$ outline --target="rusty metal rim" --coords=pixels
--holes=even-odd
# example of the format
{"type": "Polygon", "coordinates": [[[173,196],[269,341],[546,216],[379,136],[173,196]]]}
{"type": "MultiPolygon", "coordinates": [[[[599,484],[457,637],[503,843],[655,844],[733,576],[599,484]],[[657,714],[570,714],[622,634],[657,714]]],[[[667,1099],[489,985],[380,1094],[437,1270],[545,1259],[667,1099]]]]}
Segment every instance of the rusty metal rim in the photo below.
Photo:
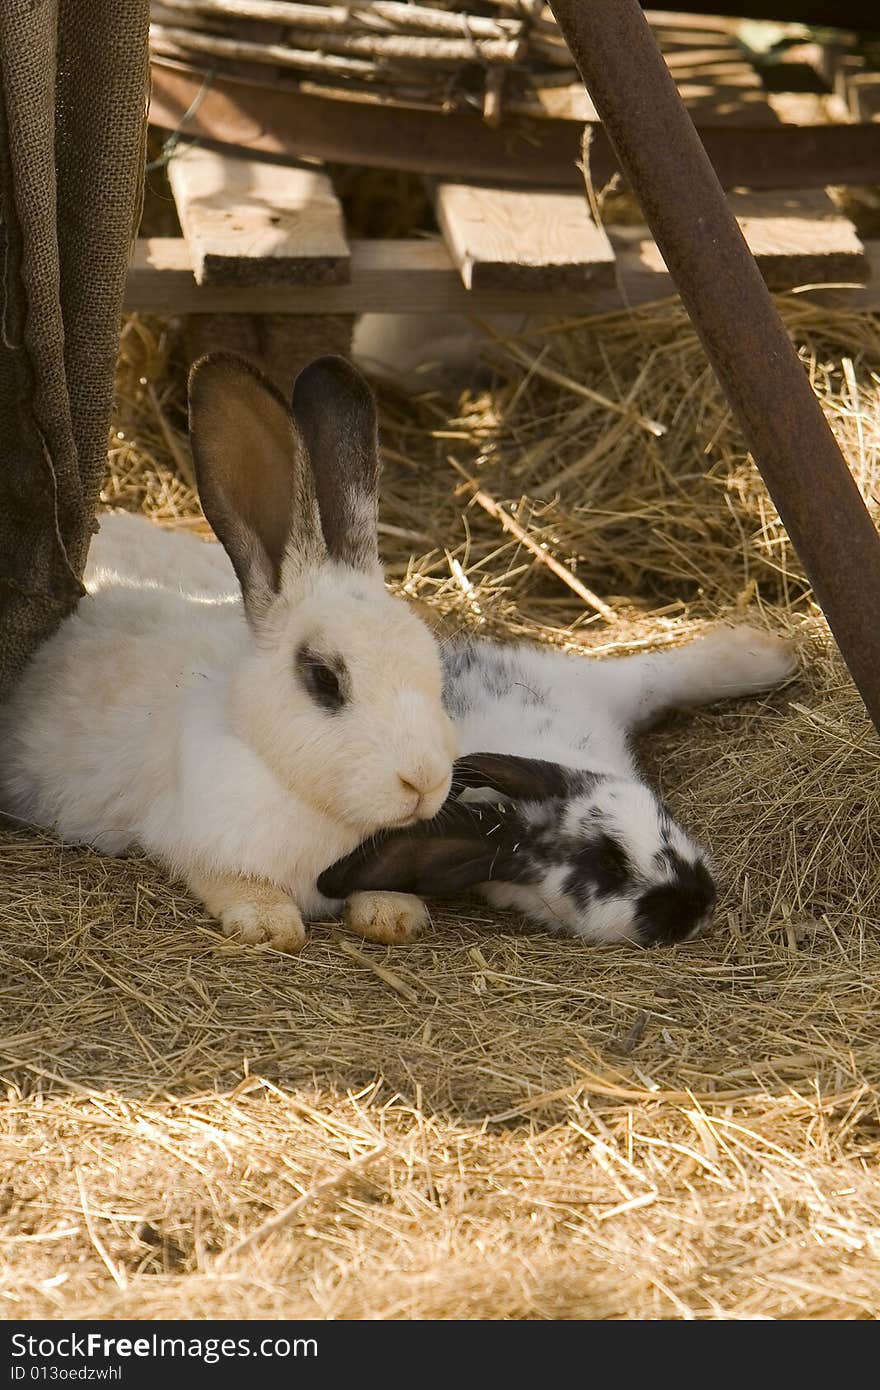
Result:
{"type": "MultiPolygon", "coordinates": [[[[582,122],[558,118],[518,118],[496,129],[486,124],[479,115],[335,98],[287,87],[216,75],[206,80],[204,72],[184,64],[154,61],[150,118],[154,125],[183,134],[281,159],[313,159],[533,186],[583,187],[579,168],[582,122]]],[[[880,122],[834,126],[706,127],[699,133],[722,185],[728,188],[746,185],[755,189],[825,186],[829,183],[871,183],[880,178],[880,126],[880,122]]],[[[593,179],[600,185],[618,170],[617,162],[603,128],[594,125],[590,156],[593,179]]]]}
{"type": "MultiPolygon", "coordinates": [[[[271,84],[203,71],[180,62],[152,61],[151,123],[176,131],[183,123],[183,133],[280,157],[305,158],[439,174],[457,172],[488,180],[501,178],[515,182],[583,186],[575,163],[579,158],[582,123],[550,118],[537,120],[520,118],[497,129],[466,113],[334,97],[279,82],[271,84]]],[[[605,165],[611,162],[607,141],[600,141],[605,147],[605,165]]]]}

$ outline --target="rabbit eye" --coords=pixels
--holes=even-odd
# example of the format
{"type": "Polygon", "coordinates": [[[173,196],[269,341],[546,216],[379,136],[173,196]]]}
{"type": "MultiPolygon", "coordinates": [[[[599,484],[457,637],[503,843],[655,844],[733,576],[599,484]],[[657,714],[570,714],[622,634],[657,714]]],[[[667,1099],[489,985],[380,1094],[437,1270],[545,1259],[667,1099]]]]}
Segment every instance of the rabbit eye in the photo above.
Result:
{"type": "Polygon", "coordinates": [[[336,712],[346,704],[347,694],[344,686],[345,668],[340,662],[341,670],[327,662],[305,646],[297,655],[296,662],[298,673],[305,687],[314,700],[323,708],[331,712],[336,712]]]}

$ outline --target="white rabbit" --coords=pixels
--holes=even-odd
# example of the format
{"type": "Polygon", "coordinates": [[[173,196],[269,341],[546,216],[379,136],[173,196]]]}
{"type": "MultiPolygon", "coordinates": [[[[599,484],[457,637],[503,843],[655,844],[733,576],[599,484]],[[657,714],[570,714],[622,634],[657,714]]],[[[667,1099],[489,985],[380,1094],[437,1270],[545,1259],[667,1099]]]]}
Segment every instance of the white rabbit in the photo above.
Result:
{"type": "Polygon", "coordinates": [[[441,897],[475,885],[496,906],[514,908],[550,928],[596,941],[673,942],[697,933],[710,917],[716,894],[706,856],[637,773],[630,736],[670,710],[758,692],[782,682],[795,669],[791,645],[767,633],[744,626],[720,629],[689,644],[665,651],[606,660],[584,659],[537,647],[496,645],[485,641],[454,641],[444,649],[446,706],[455,722],[463,757],[456,765],[454,787],[458,794],[432,823],[379,835],[322,874],[318,886],[334,897],[373,887],[441,897]]]}
{"type": "MultiPolygon", "coordinates": [[[[306,939],[302,919],[328,907],[315,885],[318,872],[376,830],[434,816],[447,797],[455,749],[454,729],[441,704],[442,672],[436,644],[425,626],[384,587],[375,538],[379,468],[375,403],[363,378],[341,358],[322,358],[299,374],[290,407],[262,375],[240,359],[218,353],[195,365],[190,384],[190,420],[195,465],[203,508],[231,561],[241,589],[236,597],[221,550],[185,536],[164,535],[146,521],[115,517],[97,538],[87,577],[90,594],[34,656],[0,715],[0,808],[111,854],[137,845],[185,881],[232,936],[295,950],[306,939]]],[[[410,934],[424,919],[423,904],[407,896],[366,893],[349,902],[349,925],[379,940],[410,934]]]]}

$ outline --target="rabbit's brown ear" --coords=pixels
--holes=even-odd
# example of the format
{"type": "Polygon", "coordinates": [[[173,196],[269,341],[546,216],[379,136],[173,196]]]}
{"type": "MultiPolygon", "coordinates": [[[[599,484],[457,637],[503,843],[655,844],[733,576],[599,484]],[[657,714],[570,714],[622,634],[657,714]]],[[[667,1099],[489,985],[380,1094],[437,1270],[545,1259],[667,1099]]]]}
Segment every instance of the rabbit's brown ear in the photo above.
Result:
{"type": "Polygon", "coordinates": [[[453,788],[460,790],[467,788],[489,788],[516,801],[538,801],[567,796],[572,786],[572,770],[554,762],[505,754],[475,753],[459,759],[453,766],[453,788]]]}
{"type": "Polygon", "coordinates": [[[300,371],[293,388],[292,411],[308,452],[326,545],[330,557],[361,570],[374,571],[379,564],[377,540],[378,498],[380,468],[376,404],[371,388],[359,372],[341,356],[324,356],[300,371]]]}
{"type": "Polygon", "coordinates": [[[189,383],[190,433],[200,500],[206,516],[230,557],[240,582],[249,616],[259,613],[280,589],[285,561],[299,569],[311,568],[326,556],[306,452],[287,404],[271,382],[253,365],[234,354],[214,353],[199,360],[192,368],[189,383]]]}
{"type": "Polygon", "coordinates": [[[527,872],[524,830],[513,809],[449,802],[433,820],[376,835],[320,875],[317,888],[329,898],[345,898],[356,892],[370,889],[411,893],[428,897],[449,897],[489,880],[522,881],[527,872]]]}

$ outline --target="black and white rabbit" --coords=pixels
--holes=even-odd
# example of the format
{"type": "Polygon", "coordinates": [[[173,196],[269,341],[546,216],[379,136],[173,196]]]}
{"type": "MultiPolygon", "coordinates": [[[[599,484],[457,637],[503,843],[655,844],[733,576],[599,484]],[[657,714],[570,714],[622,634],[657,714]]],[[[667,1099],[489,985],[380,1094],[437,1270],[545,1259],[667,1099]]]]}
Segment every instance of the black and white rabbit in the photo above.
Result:
{"type": "Polygon", "coordinates": [[[593,941],[673,942],[696,934],[710,918],[716,894],[706,855],[637,772],[631,737],[669,711],[759,692],[779,684],[795,670],[792,647],[779,637],[745,626],[724,628],[677,648],[607,660],[583,658],[532,646],[510,646],[470,640],[451,642],[445,649],[444,702],[456,726],[462,757],[456,765],[452,797],[435,820],[373,838],[320,876],[317,886],[332,898],[371,888],[442,897],[476,886],[494,906],[516,909],[537,923],[593,941]]]}

